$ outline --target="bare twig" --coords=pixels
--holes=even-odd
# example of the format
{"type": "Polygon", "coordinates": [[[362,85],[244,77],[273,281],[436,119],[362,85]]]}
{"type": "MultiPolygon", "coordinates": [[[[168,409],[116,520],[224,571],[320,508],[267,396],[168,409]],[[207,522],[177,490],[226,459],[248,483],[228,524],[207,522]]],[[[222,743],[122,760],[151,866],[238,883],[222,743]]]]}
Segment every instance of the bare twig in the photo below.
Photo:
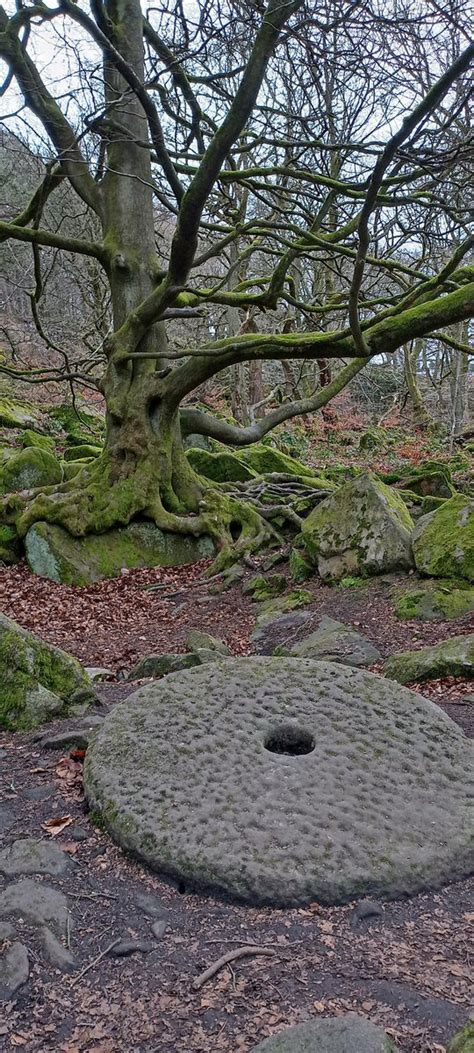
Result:
{"type": "Polygon", "coordinates": [[[227,952],[213,963],[193,981],[192,986],[193,990],[198,990],[221,969],[231,962],[243,957],[260,955],[269,956],[273,956],[277,951],[267,947],[260,947],[251,945],[238,948],[227,952]]]}
{"type": "Polygon", "coordinates": [[[120,938],[116,938],[92,961],[71,981],[71,987],[74,987],[86,974],[89,971],[95,966],[120,942],[120,938]]]}

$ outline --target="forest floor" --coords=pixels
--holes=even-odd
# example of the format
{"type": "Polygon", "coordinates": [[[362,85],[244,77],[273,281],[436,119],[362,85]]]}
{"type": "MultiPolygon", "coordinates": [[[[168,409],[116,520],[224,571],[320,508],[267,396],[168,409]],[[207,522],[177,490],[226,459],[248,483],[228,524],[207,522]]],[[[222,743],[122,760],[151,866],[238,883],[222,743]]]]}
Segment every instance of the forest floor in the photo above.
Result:
{"type": "MultiPolygon", "coordinates": [[[[64,876],[46,881],[67,894],[73,910],[70,945],[77,967],[69,976],[46,965],[34,930],[22,925],[30,955],[30,981],[7,1006],[0,1027],[0,1049],[81,1053],[246,1053],[267,1035],[312,1016],[356,1011],[382,1025],[396,1040],[402,1053],[442,1053],[450,1036],[468,1018],[472,994],[468,932],[474,921],[473,880],[454,884],[438,892],[381,904],[376,915],[360,919],[356,903],[329,909],[313,903],[303,909],[250,908],[176,888],[124,855],[88,816],[82,793],[82,751],[44,749],[37,733],[3,735],[0,754],[5,775],[0,791],[0,831],[6,844],[20,837],[48,838],[47,830],[58,829],[56,840],[73,862],[64,876]],[[150,921],[136,905],[136,895],[146,890],[161,899],[168,928],[149,952],[118,958],[100,954],[117,938],[151,940],[150,921]],[[221,970],[198,991],[192,981],[224,952],[248,944],[270,949],[270,956],[245,958],[221,970]]],[[[124,698],[138,686],[121,678],[143,654],[182,651],[190,628],[205,629],[224,640],[234,655],[252,653],[250,635],[258,607],[242,594],[241,585],[219,596],[210,596],[203,574],[207,564],[171,570],[138,570],[87,588],[73,589],[31,576],[25,564],[0,571],[0,609],[27,628],[76,655],[87,666],[105,666],[115,674],[97,688],[106,708],[124,698]]],[[[309,608],[315,620],[294,634],[306,635],[325,613],[358,629],[377,646],[383,657],[398,650],[423,646],[472,629],[472,616],[449,622],[401,622],[394,617],[394,596],[401,583],[392,577],[355,588],[329,587],[314,579],[305,584],[313,596],[309,608]]],[[[453,678],[416,686],[455,719],[468,735],[474,735],[473,682],[453,678]]]]}

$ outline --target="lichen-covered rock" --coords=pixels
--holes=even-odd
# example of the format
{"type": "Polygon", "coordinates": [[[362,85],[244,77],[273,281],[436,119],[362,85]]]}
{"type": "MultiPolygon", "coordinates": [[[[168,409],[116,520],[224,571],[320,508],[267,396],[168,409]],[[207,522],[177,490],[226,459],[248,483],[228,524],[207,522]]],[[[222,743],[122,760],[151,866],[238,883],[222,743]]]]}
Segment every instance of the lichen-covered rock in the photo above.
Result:
{"type": "Polygon", "coordinates": [[[20,428],[29,427],[33,428],[41,426],[41,414],[26,402],[19,401],[1,396],[0,399],[0,426],[7,428],[20,428]]]}
{"type": "Polygon", "coordinates": [[[143,678],[157,678],[182,670],[187,669],[200,664],[199,658],[193,654],[150,654],[140,659],[131,670],[127,678],[129,680],[137,680],[143,678]]]}
{"type": "Polygon", "coordinates": [[[204,649],[213,651],[223,656],[228,656],[230,652],[226,644],[218,638],[202,630],[192,629],[188,633],[186,637],[185,644],[187,650],[192,652],[204,649]]]}
{"type": "Polygon", "coordinates": [[[215,453],[199,448],[192,448],[187,450],[188,460],[195,471],[206,478],[217,482],[238,481],[246,481],[255,477],[255,473],[235,455],[229,452],[215,453]]]}
{"type": "Polygon", "coordinates": [[[285,591],[287,584],[287,580],[284,574],[272,574],[267,576],[261,575],[255,575],[244,584],[243,593],[250,596],[253,601],[258,602],[263,602],[274,598],[280,595],[285,591]]]}
{"type": "Polygon", "coordinates": [[[22,551],[22,544],[15,528],[12,526],[4,524],[0,524],[0,562],[9,565],[18,562],[21,557],[22,551]]]}
{"type": "Polygon", "coordinates": [[[447,1049],[447,1053],[474,1053],[474,1020],[471,1019],[453,1038],[449,1044],[447,1049]]]}
{"type": "Polygon", "coordinates": [[[298,609],[308,605],[312,601],[312,596],[309,591],[302,589],[295,589],[283,596],[264,601],[261,605],[256,621],[256,629],[258,630],[279,619],[281,615],[298,609]]]}
{"type": "Polygon", "coordinates": [[[336,664],[291,658],[252,658],[228,659],[172,675],[140,689],[108,714],[87,750],[84,773],[87,799],[118,843],[155,869],[195,888],[212,888],[248,902],[281,905],[317,901],[335,904],[368,894],[399,897],[464,877],[472,869],[472,746],[459,727],[428,699],[370,673],[336,664]]]}
{"type": "Polygon", "coordinates": [[[383,669],[386,676],[403,684],[428,680],[451,675],[470,677],[474,677],[474,634],[462,636],[457,636],[437,644],[415,651],[407,651],[392,655],[385,663],[383,669]]]}
{"type": "Polygon", "coordinates": [[[466,583],[464,587],[455,587],[452,583],[441,581],[437,586],[431,582],[426,586],[410,590],[398,597],[395,608],[395,613],[398,618],[407,620],[416,619],[423,621],[442,620],[449,620],[457,618],[474,611],[474,589],[466,583]]]}
{"type": "Polygon", "coordinates": [[[55,445],[53,439],[47,435],[41,434],[31,429],[27,429],[23,431],[21,438],[22,446],[26,448],[32,447],[42,449],[54,455],[55,453],[55,445]]]}
{"type": "Polygon", "coordinates": [[[289,562],[289,568],[292,579],[298,584],[303,582],[314,574],[314,566],[306,560],[303,555],[298,549],[294,548],[291,552],[289,562]]]}
{"type": "Polygon", "coordinates": [[[365,474],[348,482],[333,495],[327,498],[318,505],[303,523],[302,532],[307,553],[317,567],[324,580],[337,580],[349,574],[368,576],[402,568],[409,569],[413,564],[411,545],[411,535],[414,524],[405,504],[399,495],[369,474],[365,474]]]}
{"type": "Polygon", "coordinates": [[[137,521],[99,535],[90,534],[82,538],[75,538],[59,526],[40,522],[31,527],[26,536],[25,545],[28,563],[33,572],[43,577],[70,585],[86,585],[104,579],[119,576],[123,568],[173,566],[192,563],[214,556],[214,546],[210,538],[205,536],[195,538],[191,536],[164,532],[151,522],[137,521]]]}
{"type": "Polygon", "coordinates": [[[453,495],[454,491],[449,470],[442,465],[436,468],[420,469],[412,474],[407,475],[402,477],[403,488],[412,492],[422,497],[449,498],[453,495]]]}
{"type": "Polygon", "coordinates": [[[7,462],[3,464],[0,470],[0,493],[3,494],[57,484],[61,481],[62,475],[59,460],[51,453],[37,447],[28,447],[9,458],[7,462]]]}
{"type": "Polygon", "coordinates": [[[95,695],[91,682],[78,661],[63,651],[47,644],[0,613],[0,726],[14,730],[34,728],[56,717],[73,713],[76,706],[94,701],[95,695]]]}
{"type": "Polygon", "coordinates": [[[353,1014],[340,1017],[311,1020],[299,1025],[288,1028],[266,1039],[253,1048],[251,1053],[397,1053],[397,1048],[390,1037],[381,1029],[368,1020],[353,1014]]]}
{"type": "Polygon", "coordinates": [[[419,519],[413,534],[413,548],[416,566],[421,573],[436,577],[460,577],[474,582],[474,499],[460,494],[443,503],[441,507],[419,519]]]}
{"type": "Polygon", "coordinates": [[[74,462],[80,460],[86,460],[93,459],[100,455],[102,448],[91,444],[83,444],[81,445],[74,445],[67,448],[64,453],[64,460],[67,462],[74,462]]]}
{"type": "MultiPolygon", "coordinates": [[[[257,444],[240,450],[238,456],[243,461],[258,475],[273,473],[307,477],[314,477],[315,473],[312,469],[292,457],[264,444],[257,444]]],[[[327,488],[331,490],[331,485],[328,481],[327,488]]]]}
{"type": "Polygon", "coordinates": [[[325,660],[355,667],[364,667],[380,661],[381,657],[380,653],[374,645],[354,629],[329,617],[323,617],[320,621],[318,629],[288,650],[279,648],[273,653],[278,654],[286,653],[298,658],[307,659],[325,660]]]}
{"type": "Polygon", "coordinates": [[[89,444],[94,440],[101,440],[104,432],[104,418],[101,417],[82,408],[78,409],[69,404],[63,404],[49,409],[48,416],[53,425],[62,429],[67,436],[69,444],[75,444],[80,445],[89,444]]]}

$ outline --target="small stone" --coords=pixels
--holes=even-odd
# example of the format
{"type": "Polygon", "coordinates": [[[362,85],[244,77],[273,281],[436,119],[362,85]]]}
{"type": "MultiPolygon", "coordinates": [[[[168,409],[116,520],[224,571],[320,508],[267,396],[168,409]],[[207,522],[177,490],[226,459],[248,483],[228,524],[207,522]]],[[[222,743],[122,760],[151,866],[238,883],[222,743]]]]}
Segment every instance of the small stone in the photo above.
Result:
{"type": "Polygon", "coordinates": [[[134,680],[149,677],[155,678],[167,675],[170,673],[187,669],[200,664],[199,658],[193,654],[167,654],[159,655],[151,654],[139,660],[129,673],[127,677],[128,680],[134,680]]]}
{"type": "Polygon", "coordinates": [[[69,951],[47,927],[42,927],[39,934],[43,950],[50,963],[55,967],[65,972],[72,971],[75,967],[75,962],[73,957],[69,951]]]}
{"type": "Polygon", "coordinates": [[[209,585],[209,594],[212,596],[221,594],[229,590],[241,582],[244,576],[245,572],[244,568],[236,564],[223,573],[221,577],[209,585]]]}
{"type": "Polygon", "coordinates": [[[204,649],[216,652],[227,657],[230,653],[229,649],[223,641],[206,632],[193,629],[187,635],[185,645],[187,651],[195,652],[204,649]]]}
{"type": "Polygon", "coordinates": [[[289,652],[292,656],[305,659],[310,658],[330,661],[354,667],[362,667],[381,661],[381,654],[373,644],[351,627],[327,617],[322,617],[317,630],[291,648],[289,652]]]}
{"type": "Polygon", "coordinates": [[[311,1020],[299,1025],[288,1028],[266,1039],[253,1048],[252,1053],[397,1053],[397,1048],[385,1032],[370,1021],[353,1014],[349,1014],[336,1018],[327,1018],[319,1020],[311,1020]]]}
{"type": "Polygon", "coordinates": [[[91,835],[89,831],[83,828],[78,825],[74,825],[70,830],[70,835],[72,839],[78,842],[82,842],[88,840],[91,835]]]}
{"type": "Polygon", "coordinates": [[[158,898],[153,895],[146,892],[138,892],[135,896],[135,905],[144,913],[149,917],[163,919],[167,914],[167,909],[158,898]]]}
{"type": "Polygon", "coordinates": [[[31,874],[47,874],[53,876],[58,876],[65,872],[70,865],[70,860],[54,841],[40,841],[30,838],[24,838],[16,841],[0,852],[0,872],[8,877],[31,874]]]}
{"type": "Polygon", "coordinates": [[[43,736],[41,740],[41,745],[43,749],[67,749],[71,748],[86,749],[89,743],[90,734],[83,729],[78,729],[61,732],[56,734],[43,736]]]}
{"type": "Polygon", "coordinates": [[[18,989],[27,982],[29,974],[29,967],[27,949],[21,942],[14,942],[0,958],[0,1001],[7,1001],[12,998],[18,989]]]}
{"type": "Polygon", "coordinates": [[[153,934],[156,939],[161,939],[167,931],[168,927],[167,921],[164,918],[152,923],[151,930],[153,934]]]}
{"type": "Polygon", "coordinates": [[[353,916],[355,920],[359,921],[374,917],[383,915],[383,908],[379,902],[368,899],[362,899],[356,906],[353,912],[353,916]]]}
{"type": "Polygon", "coordinates": [[[143,940],[122,940],[113,946],[109,952],[112,957],[126,957],[136,953],[149,953],[156,948],[153,943],[143,940]]]}
{"type": "Polygon", "coordinates": [[[43,883],[38,883],[28,878],[19,882],[9,885],[2,895],[0,902],[0,916],[4,917],[9,915],[20,916],[34,925],[50,927],[60,934],[65,934],[68,920],[68,909],[66,897],[63,893],[43,883]]]}
{"type": "Polygon", "coordinates": [[[115,674],[113,670],[107,668],[101,667],[87,667],[86,665],[85,670],[92,682],[99,682],[105,679],[110,678],[114,678],[115,674]]]}

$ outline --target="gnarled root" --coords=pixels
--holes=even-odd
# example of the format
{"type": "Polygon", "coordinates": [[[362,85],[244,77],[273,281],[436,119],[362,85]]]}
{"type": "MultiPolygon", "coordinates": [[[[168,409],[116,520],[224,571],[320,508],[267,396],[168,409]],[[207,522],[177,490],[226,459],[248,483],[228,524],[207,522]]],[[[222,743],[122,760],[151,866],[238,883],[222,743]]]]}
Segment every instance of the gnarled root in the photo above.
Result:
{"type": "Polygon", "coordinates": [[[219,552],[208,573],[212,575],[220,572],[239,560],[247,558],[261,549],[265,545],[277,541],[281,543],[281,538],[273,526],[252,506],[220,489],[208,489],[205,494],[200,506],[201,518],[205,525],[205,531],[213,537],[219,552]]]}

